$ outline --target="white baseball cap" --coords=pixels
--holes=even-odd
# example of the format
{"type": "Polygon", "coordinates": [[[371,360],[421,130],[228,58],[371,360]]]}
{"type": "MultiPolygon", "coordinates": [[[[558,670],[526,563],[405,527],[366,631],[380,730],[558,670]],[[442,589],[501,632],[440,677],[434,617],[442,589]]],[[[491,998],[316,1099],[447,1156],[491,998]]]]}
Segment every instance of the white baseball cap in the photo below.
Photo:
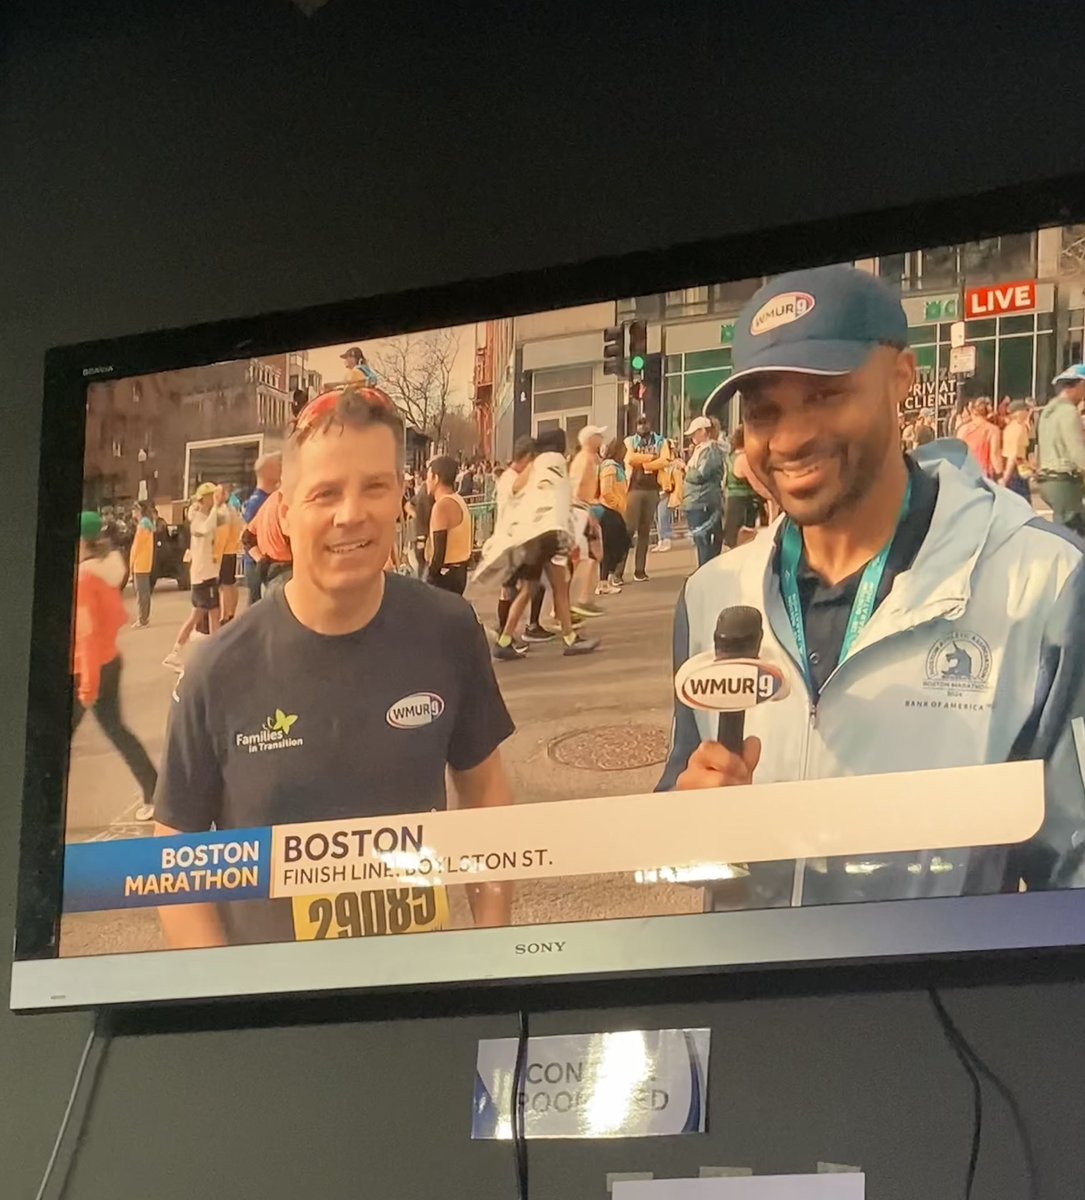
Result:
{"type": "Polygon", "coordinates": [[[593,425],[587,425],[580,430],[578,436],[578,442],[581,447],[585,446],[590,439],[595,436],[603,437],[606,432],[606,428],[593,425]]]}
{"type": "Polygon", "coordinates": [[[689,424],[685,431],[685,436],[689,436],[699,430],[706,430],[711,429],[712,422],[708,418],[702,415],[693,418],[689,424]]]}

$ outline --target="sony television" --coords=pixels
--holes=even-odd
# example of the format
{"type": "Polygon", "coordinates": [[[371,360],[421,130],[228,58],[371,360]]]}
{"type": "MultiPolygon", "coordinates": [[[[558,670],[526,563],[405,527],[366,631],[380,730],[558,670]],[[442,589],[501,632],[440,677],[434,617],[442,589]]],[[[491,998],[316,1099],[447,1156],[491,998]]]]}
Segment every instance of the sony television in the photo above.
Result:
{"type": "Polygon", "coordinates": [[[1073,948],[1085,937],[1085,635],[1082,631],[1085,436],[1085,186],[1077,179],[538,272],[58,349],[46,358],[13,1009],[26,1010],[683,973],[1073,948]]]}

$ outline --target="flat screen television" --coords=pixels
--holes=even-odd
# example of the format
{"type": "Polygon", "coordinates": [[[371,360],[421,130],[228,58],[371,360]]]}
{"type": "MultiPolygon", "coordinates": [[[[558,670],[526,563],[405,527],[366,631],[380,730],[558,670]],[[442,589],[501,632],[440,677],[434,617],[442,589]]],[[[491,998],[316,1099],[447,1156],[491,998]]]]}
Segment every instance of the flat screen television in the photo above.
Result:
{"type": "Polygon", "coordinates": [[[1075,947],[1085,941],[1085,662],[1081,411],[1085,398],[1085,186],[1076,179],[514,276],[59,349],[46,362],[17,935],[10,1004],[15,1010],[758,968],[1075,947]]]}

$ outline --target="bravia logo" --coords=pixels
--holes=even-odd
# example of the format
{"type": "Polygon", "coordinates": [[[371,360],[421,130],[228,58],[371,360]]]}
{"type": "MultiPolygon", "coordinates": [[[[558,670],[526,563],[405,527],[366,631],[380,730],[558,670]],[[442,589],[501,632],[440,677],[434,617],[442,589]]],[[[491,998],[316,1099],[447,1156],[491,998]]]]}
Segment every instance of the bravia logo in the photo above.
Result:
{"type": "Polygon", "coordinates": [[[520,955],[534,955],[563,953],[566,945],[566,941],[519,943],[515,945],[515,954],[520,955]]]}
{"type": "Polygon", "coordinates": [[[788,292],[774,297],[765,303],[754,315],[750,324],[750,333],[754,336],[759,336],[804,317],[815,307],[815,299],[811,294],[803,292],[788,292]]]}
{"type": "Polygon", "coordinates": [[[389,708],[386,715],[387,722],[393,727],[403,729],[415,728],[430,724],[441,716],[445,708],[445,702],[439,695],[429,692],[418,692],[402,698],[389,708]]]}
{"type": "Polygon", "coordinates": [[[282,709],[277,707],[273,715],[266,718],[256,733],[235,732],[235,748],[245,748],[251,754],[257,754],[265,751],[300,747],[304,745],[303,738],[292,736],[292,730],[299,717],[295,714],[288,714],[282,709]]]}
{"type": "Polygon", "coordinates": [[[711,651],[693,657],[681,666],[675,678],[675,690],[680,701],[687,706],[705,711],[742,711],[763,703],[785,698],[790,692],[783,672],[773,664],[758,659],[731,659],[717,660],[711,651]]]}

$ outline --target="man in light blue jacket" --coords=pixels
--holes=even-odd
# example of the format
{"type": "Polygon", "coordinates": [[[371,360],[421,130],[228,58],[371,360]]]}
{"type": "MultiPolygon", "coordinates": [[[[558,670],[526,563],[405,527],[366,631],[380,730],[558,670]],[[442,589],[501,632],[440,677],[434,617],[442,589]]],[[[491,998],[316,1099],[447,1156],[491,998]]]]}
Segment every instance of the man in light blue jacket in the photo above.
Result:
{"type": "Polygon", "coordinates": [[[708,788],[945,768],[1035,759],[1045,763],[1045,820],[1029,844],[752,865],[741,902],[754,907],[995,892],[1085,884],[1085,790],[1073,727],[1085,742],[1085,570],[1081,545],[1009,490],[985,482],[959,443],[934,443],[909,461],[901,451],[897,413],[915,378],[915,361],[907,346],[907,323],[899,301],[878,278],[850,267],[830,267],[784,275],[760,290],[736,322],[735,373],[713,404],[741,390],[748,466],[779,503],[785,516],[751,542],[705,565],[688,581],[675,616],[675,666],[712,647],[717,615],[728,606],[750,605],[764,614],[763,656],[783,668],[791,688],[785,699],[748,709],[743,752],[733,753],[715,741],[715,715],[676,706],[673,745],[659,789],[708,788]]]}

